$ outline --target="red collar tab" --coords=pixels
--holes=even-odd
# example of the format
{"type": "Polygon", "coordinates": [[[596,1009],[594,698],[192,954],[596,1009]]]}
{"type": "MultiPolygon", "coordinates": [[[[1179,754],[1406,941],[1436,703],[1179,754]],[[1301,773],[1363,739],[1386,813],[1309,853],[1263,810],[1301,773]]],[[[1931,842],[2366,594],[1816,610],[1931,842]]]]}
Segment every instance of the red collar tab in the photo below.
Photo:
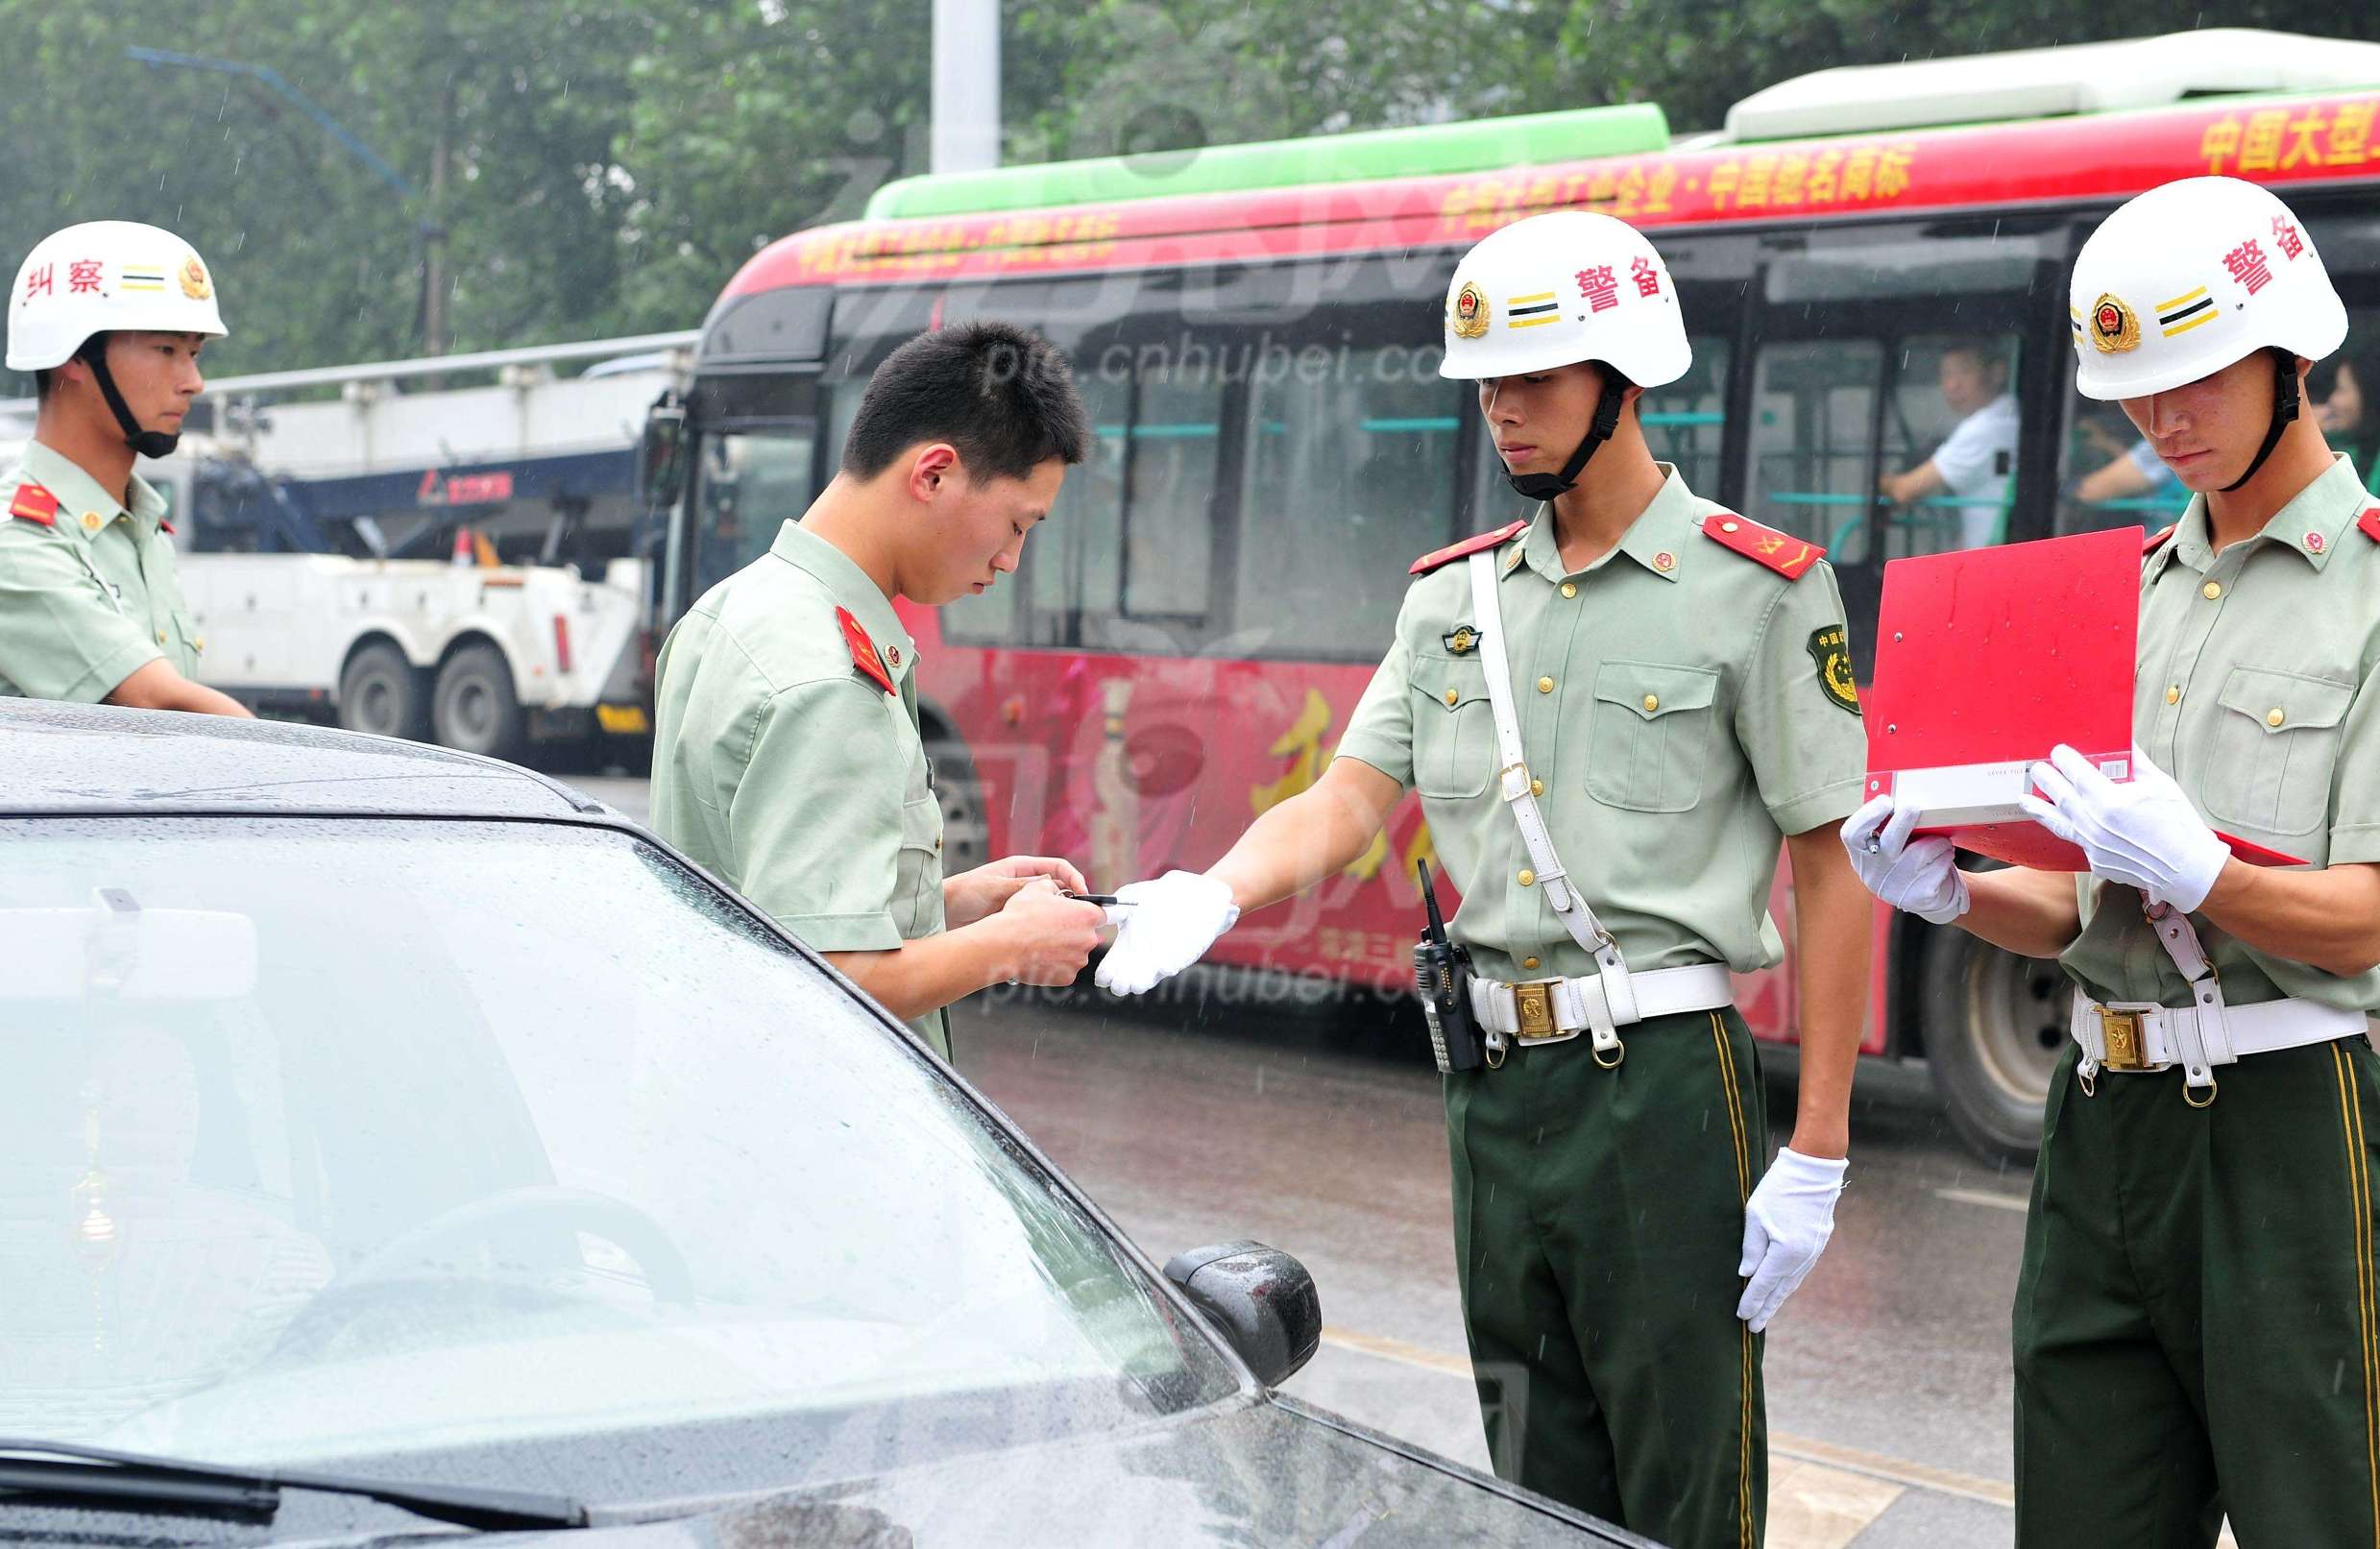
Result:
{"type": "Polygon", "coordinates": [[[169,520],[160,518],[158,524],[161,531],[169,537],[175,536],[175,528],[169,520]]]}
{"type": "Polygon", "coordinates": [[[2142,551],[2144,555],[2152,553],[2170,540],[2177,530],[2178,522],[2167,527],[2146,537],[2142,551]]]}
{"type": "Polygon", "coordinates": [[[10,509],[11,516],[53,527],[59,502],[57,496],[38,484],[28,482],[19,485],[14,494],[10,509]]]}
{"type": "Polygon", "coordinates": [[[1726,511],[1712,511],[1702,520],[1703,535],[1791,580],[1799,580],[1827,552],[1824,548],[1726,511]]]}
{"type": "Polygon", "coordinates": [[[1456,559],[1501,545],[1527,529],[1531,519],[1522,519],[1494,531],[1478,534],[1424,555],[1410,567],[1409,574],[1418,576],[1435,569],[1456,559]]]}
{"type": "Polygon", "coordinates": [[[2357,525],[2366,536],[2376,542],[2380,542],[2380,505],[2366,509],[2357,525]]]}
{"type": "Polygon", "coordinates": [[[855,617],[847,609],[838,608],[836,616],[840,625],[856,668],[875,683],[886,693],[897,693],[897,689],[874,643],[855,617]]]}

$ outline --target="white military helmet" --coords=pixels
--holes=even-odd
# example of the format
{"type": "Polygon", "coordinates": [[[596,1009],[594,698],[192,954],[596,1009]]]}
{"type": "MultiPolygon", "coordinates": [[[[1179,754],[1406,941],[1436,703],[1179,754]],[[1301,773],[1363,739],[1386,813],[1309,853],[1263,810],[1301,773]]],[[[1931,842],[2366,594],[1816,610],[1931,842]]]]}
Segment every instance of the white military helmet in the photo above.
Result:
{"type": "Polygon", "coordinates": [[[2078,393],[2097,401],[2143,397],[2183,386],[2269,348],[2319,362],[2340,349],[2348,328],[2345,310],[2303,225],[2281,200],[2260,185],[2227,177],[2198,177],[2169,182],[2133,198],[2107,217],[2081,248],[2070,285],[2070,307],[2078,393]]]}
{"type": "Polygon", "coordinates": [[[1514,375],[1591,360],[1607,363],[1638,386],[1654,387],[1676,381],[1692,362],[1676,287],[1660,254],[1644,236],[1615,217],[1566,209],[1532,216],[1501,229],[1476,243],[1458,263],[1447,291],[1442,376],[1470,380],[1514,375]]]}
{"type": "Polygon", "coordinates": [[[68,227],[40,241],[20,267],[8,301],[6,366],[12,371],[32,372],[63,366],[94,334],[111,331],[145,331],[225,336],[210,271],[190,245],[163,229],[132,222],[101,221],[68,227]]]}

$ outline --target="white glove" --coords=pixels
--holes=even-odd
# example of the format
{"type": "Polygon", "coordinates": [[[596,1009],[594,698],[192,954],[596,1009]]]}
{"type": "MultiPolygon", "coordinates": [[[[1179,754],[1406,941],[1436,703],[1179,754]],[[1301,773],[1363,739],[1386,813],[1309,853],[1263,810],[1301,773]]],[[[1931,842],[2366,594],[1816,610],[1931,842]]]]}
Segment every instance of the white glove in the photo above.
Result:
{"type": "Polygon", "coordinates": [[[1808,1157],[1788,1148],[1782,1150],[1747,1201],[1739,1274],[1750,1277],[1736,1313],[1756,1333],[1762,1331],[1814,1266],[1833,1233],[1835,1199],[1844,1187],[1848,1161],[1808,1157]]]}
{"type": "Polygon", "coordinates": [[[1946,839],[1931,836],[1911,842],[1909,836],[1919,815],[1918,808],[1898,806],[1888,793],[1870,800],[1844,822],[1839,835],[1862,884],[1883,903],[1941,926],[1950,924],[1967,911],[1972,901],[1964,877],[1955,864],[1954,846],[1946,839]]]}
{"type": "Polygon", "coordinates": [[[1236,921],[1239,912],[1226,884],[1203,874],[1175,870],[1156,880],[1133,883],[1117,890],[1118,903],[1132,905],[1114,943],[1095,975],[1099,986],[1124,996],[1143,993],[1198,960],[1236,921]]]}
{"type": "Polygon", "coordinates": [[[2045,796],[2026,792],[2019,800],[2026,811],[2055,835],[2083,849],[2094,876],[2142,890],[2152,904],[2170,906],[2187,912],[2199,908],[2230,857],[2228,846],[2208,828],[2175,782],[2133,749],[2133,780],[2121,784],[2110,780],[2072,747],[2060,743],[2049,763],[2034,762],[2028,777],[2045,796]]]}

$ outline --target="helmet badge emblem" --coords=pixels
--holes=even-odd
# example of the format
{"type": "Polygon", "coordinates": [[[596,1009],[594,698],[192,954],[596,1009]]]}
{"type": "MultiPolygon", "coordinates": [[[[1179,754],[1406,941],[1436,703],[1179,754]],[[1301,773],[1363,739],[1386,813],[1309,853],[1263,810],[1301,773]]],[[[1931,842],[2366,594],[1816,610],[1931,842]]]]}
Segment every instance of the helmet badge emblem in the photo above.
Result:
{"type": "Polygon", "coordinates": [[[1455,334],[1460,338],[1472,339],[1484,336],[1488,330],[1490,322],[1488,299],[1475,282],[1467,281],[1459,290],[1453,301],[1451,325],[1455,334]]]}
{"type": "Polygon", "coordinates": [[[2111,294],[2101,294],[2092,308],[2089,329],[2093,345],[2101,353],[2121,353],[2136,349],[2142,339],[2139,318],[2130,307],[2111,294]]]}
{"type": "Polygon", "coordinates": [[[191,255],[181,267],[179,278],[182,290],[189,300],[203,301],[208,298],[211,289],[206,269],[197,257],[191,255]]]}

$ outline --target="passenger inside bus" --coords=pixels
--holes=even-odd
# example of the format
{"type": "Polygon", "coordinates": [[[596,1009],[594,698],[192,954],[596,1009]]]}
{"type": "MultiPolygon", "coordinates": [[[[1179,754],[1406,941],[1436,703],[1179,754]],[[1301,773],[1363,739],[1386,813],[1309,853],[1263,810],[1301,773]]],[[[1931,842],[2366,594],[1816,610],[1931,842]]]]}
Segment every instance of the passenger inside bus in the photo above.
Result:
{"type": "Polygon", "coordinates": [[[1958,500],[1956,547],[1978,547],[1997,541],[2007,505],[2014,472],[2020,419],[2015,396],[2007,390],[2007,366],[1998,347],[1984,340],[1957,340],[1944,348],[1938,359],[1937,379],[1943,401],[1958,422],[1926,461],[1904,472],[1881,474],[1878,487],[1895,506],[1906,507],[1946,491],[1958,500]]]}

